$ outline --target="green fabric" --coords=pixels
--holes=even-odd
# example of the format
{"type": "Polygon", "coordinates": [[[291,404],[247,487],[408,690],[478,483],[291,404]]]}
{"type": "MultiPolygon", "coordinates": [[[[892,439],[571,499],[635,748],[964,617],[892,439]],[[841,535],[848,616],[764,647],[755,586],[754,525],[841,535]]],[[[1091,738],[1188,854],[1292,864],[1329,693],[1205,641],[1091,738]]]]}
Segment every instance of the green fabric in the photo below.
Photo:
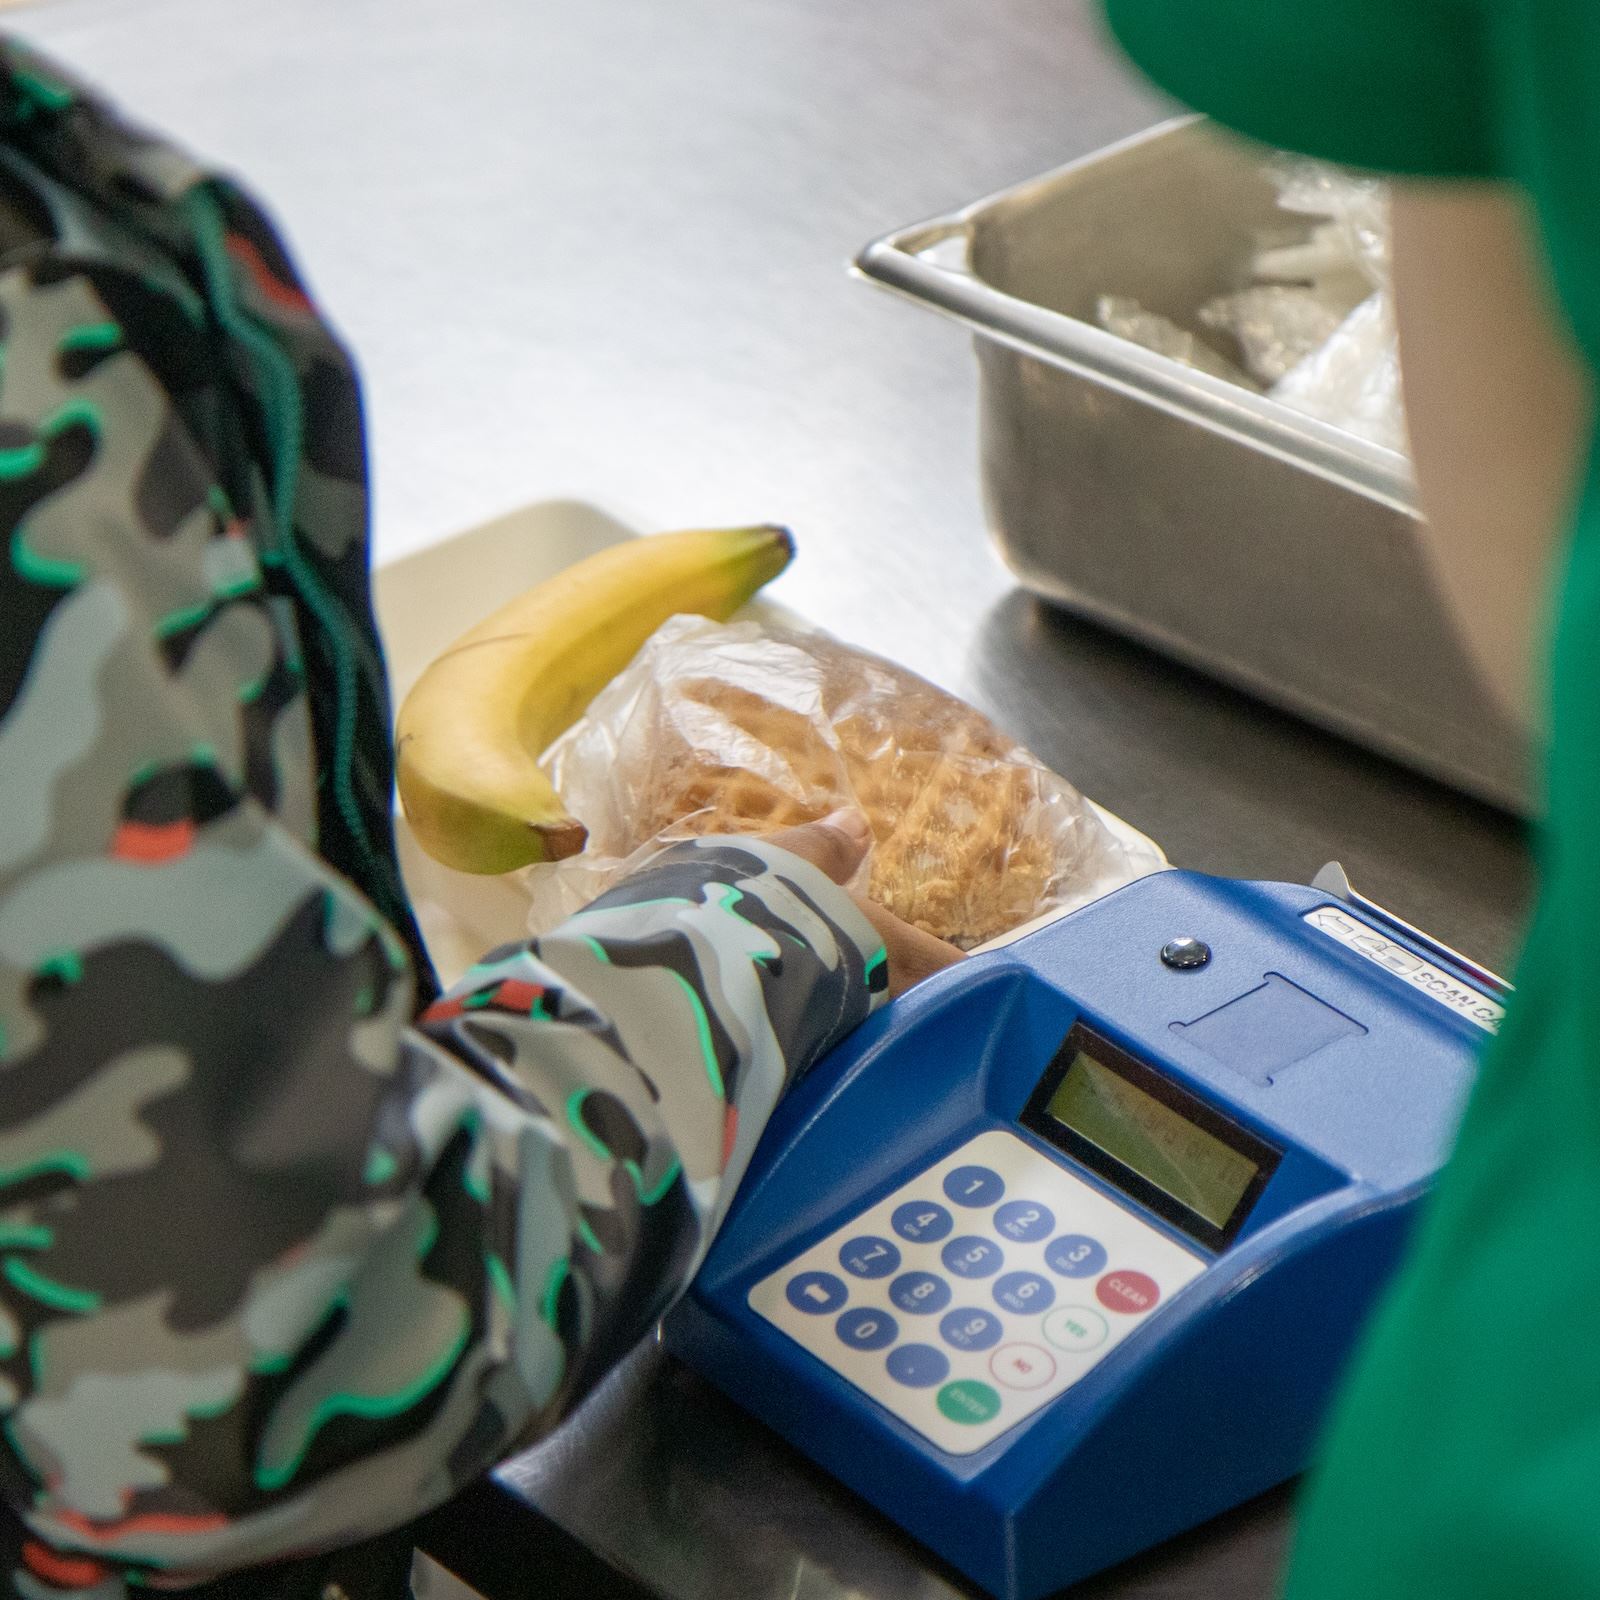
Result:
{"type": "Polygon", "coordinates": [[[1479,7],[1465,0],[1342,0],[1310,6],[1264,0],[1108,0],[1107,10],[1119,40],[1143,69],[1178,98],[1257,139],[1355,165],[1436,174],[1482,174],[1495,166],[1492,99],[1483,80],[1486,52],[1479,7]]]}
{"type": "MultiPolygon", "coordinates": [[[[1600,889],[1600,475],[1591,467],[1568,547],[1549,673],[1554,735],[1548,778],[1550,819],[1539,842],[1542,889],[1506,1030],[1488,1052],[1479,1085],[1410,1259],[1358,1357],[1305,1498],[1287,1592],[1292,1600],[1458,1600],[1462,1597],[1600,1597],[1600,984],[1584,961],[1600,889]]],[[[1319,155],[1408,174],[1504,176],[1532,196],[1563,307],[1592,365],[1600,353],[1600,7],[1587,0],[1323,0],[1311,7],[1264,0],[1106,0],[1112,26],[1132,56],[1173,93],[1257,138],[1319,155]]]]}

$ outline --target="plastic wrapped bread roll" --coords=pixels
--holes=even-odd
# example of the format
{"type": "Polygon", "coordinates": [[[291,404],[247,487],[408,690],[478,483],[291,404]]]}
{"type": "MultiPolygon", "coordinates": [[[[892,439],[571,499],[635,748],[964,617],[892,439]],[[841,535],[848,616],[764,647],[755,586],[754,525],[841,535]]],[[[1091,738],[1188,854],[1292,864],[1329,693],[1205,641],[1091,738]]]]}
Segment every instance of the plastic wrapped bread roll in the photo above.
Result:
{"type": "Polygon", "coordinates": [[[570,861],[529,870],[536,932],[604,888],[643,854],[675,838],[718,833],[763,833],[819,818],[842,805],[858,805],[871,822],[875,841],[859,887],[904,919],[963,948],[972,948],[1054,908],[1154,870],[1161,863],[1125,846],[1078,793],[973,709],[901,667],[818,633],[679,617],[662,626],[627,670],[596,699],[585,718],[547,753],[545,764],[567,804],[590,828],[590,850],[570,861]]]}

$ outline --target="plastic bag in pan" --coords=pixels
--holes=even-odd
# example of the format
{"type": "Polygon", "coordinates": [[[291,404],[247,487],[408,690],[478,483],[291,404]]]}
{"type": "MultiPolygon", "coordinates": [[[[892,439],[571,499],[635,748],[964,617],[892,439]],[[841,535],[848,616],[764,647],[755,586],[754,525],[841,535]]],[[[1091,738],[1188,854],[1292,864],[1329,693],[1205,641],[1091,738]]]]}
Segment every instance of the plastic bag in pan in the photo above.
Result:
{"type": "Polygon", "coordinates": [[[875,843],[855,886],[925,931],[970,949],[1049,911],[1086,901],[1163,865],[1155,851],[1118,837],[1089,802],[971,708],[904,669],[817,632],[677,616],[666,623],[574,728],[547,752],[545,764],[569,808],[589,829],[589,849],[568,861],[527,869],[532,931],[542,933],[667,841],[711,833],[763,833],[819,818],[842,805],[859,805],[872,823],[875,843]]]}

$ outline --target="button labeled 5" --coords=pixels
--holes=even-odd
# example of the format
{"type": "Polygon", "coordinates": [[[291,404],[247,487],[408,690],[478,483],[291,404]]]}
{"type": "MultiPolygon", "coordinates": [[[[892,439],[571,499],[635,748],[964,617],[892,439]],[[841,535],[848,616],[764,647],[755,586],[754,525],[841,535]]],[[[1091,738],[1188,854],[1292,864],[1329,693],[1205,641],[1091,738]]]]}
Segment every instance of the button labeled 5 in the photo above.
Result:
{"type": "Polygon", "coordinates": [[[998,1271],[1004,1260],[1003,1252],[993,1241],[973,1236],[964,1236],[946,1243],[941,1255],[943,1266],[960,1277],[971,1279],[986,1277],[998,1271]]]}

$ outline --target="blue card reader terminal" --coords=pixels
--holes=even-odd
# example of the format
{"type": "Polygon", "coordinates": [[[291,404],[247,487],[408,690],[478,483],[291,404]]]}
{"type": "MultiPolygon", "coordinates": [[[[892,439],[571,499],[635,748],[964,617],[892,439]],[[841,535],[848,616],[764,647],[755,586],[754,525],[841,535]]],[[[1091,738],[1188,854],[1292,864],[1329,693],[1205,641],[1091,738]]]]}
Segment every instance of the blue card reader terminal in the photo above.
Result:
{"type": "Polygon", "coordinates": [[[665,1324],[673,1352],[998,1600],[1037,1600],[1267,1490],[1303,1469],[1349,1351],[1395,1265],[1420,1201],[1446,1153],[1483,1044],[1503,1016],[1503,983],[1354,893],[1335,865],[1306,887],[1162,871],[943,973],[886,1007],[812,1070],[781,1102],[693,1288],[665,1324]]]}

